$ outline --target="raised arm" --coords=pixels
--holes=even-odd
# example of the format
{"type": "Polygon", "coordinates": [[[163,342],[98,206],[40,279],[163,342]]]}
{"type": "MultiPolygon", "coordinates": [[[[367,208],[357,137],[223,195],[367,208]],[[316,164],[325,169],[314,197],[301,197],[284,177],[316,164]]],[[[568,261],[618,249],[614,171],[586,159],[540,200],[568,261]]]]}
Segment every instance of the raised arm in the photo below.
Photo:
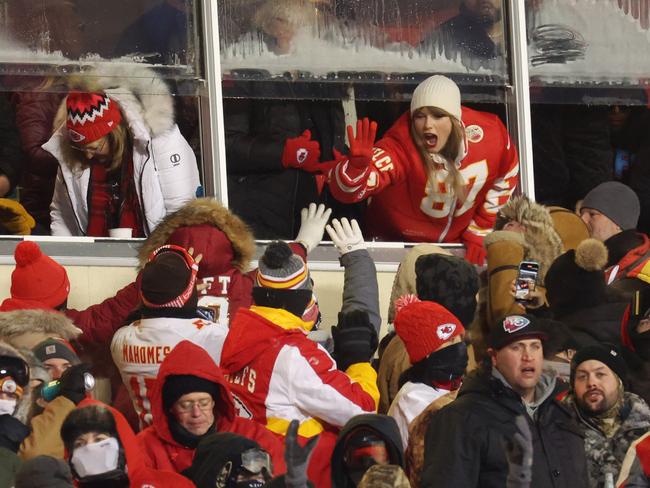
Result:
{"type": "Polygon", "coordinates": [[[344,276],[343,303],[340,311],[345,313],[355,310],[367,311],[370,322],[378,334],[381,323],[379,308],[378,287],[376,269],[373,261],[367,250],[362,233],[356,220],[348,221],[345,217],[340,220],[334,219],[331,225],[326,226],[327,232],[340,253],[340,261],[345,270],[344,276]]]}
{"type": "Polygon", "coordinates": [[[377,127],[375,122],[370,122],[367,118],[357,122],[356,136],[353,132],[352,127],[348,126],[348,136],[350,143],[350,152],[349,156],[338,161],[329,174],[329,186],[333,196],[338,200],[344,203],[355,203],[363,200],[402,180],[404,175],[400,162],[396,157],[383,148],[374,145],[377,127]]]}

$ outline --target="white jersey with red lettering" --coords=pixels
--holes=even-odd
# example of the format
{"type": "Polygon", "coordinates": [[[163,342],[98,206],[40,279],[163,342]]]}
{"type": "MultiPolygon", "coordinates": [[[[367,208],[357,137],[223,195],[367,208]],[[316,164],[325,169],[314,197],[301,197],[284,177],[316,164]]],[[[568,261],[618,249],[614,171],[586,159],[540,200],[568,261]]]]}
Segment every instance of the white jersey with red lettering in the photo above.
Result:
{"type": "Polygon", "coordinates": [[[217,365],[220,361],[222,349],[228,330],[226,325],[197,318],[171,318],[159,317],[138,320],[116,331],[111,344],[111,351],[114,362],[120,371],[122,379],[128,390],[142,427],[150,425],[152,420],[149,395],[158,373],[161,363],[173,348],[183,340],[187,340],[205,349],[217,365]]]}

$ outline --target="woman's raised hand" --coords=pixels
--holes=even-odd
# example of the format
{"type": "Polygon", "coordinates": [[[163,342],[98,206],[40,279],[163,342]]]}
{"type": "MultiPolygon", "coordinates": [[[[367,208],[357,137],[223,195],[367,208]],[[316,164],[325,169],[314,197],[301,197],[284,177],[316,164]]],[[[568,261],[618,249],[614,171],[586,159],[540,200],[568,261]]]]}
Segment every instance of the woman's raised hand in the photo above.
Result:
{"type": "Polygon", "coordinates": [[[351,165],[357,169],[362,170],[371,164],[373,155],[373,150],[377,129],[377,123],[366,118],[357,121],[356,136],[353,132],[352,126],[347,126],[347,131],[350,149],[349,154],[349,160],[351,165]]]}

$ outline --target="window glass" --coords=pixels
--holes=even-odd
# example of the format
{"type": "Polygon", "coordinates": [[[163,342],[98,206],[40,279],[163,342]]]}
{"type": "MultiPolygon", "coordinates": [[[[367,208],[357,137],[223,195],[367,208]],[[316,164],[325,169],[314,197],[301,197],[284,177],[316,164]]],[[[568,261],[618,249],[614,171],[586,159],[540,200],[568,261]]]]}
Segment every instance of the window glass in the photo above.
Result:
{"type": "Polygon", "coordinates": [[[366,81],[381,83],[392,83],[411,79],[416,72],[433,72],[483,75],[478,77],[468,78],[468,82],[483,83],[486,79],[503,84],[506,79],[505,35],[501,0],[373,0],[369,1],[347,0],[315,1],[304,0],[282,1],[224,0],[219,3],[221,42],[221,60],[224,79],[265,79],[283,77],[292,80],[318,79],[333,82],[366,81]]]}
{"type": "Polygon", "coordinates": [[[12,60],[32,62],[40,60],[50,63],[59,63],[71,60],[123,59],[165,66],[183,66],[185,74],[195,74],[198,57],[195,12],[195,2],[191,0],[117,0],[110,2],[91,0],[80,2],[69,0],[49,0],[34,2],[27,2],[20,0],[8,0],[0,2],[3,27],[2,43],[6,45],[2,52],[5,61],[12,60]]]}
{"type": "Polygon", "coordinates": [[[535,189],[537,201],[574,209],[591,189],[605,181],[618,180],[633,188],[642,202],[639,229],[650,232],[650,146],[647,135],[650,130],[650,115],[648,111],[647,84],[650,62],[647,52],[650,47],[650,10],[648,2],[633,0],[603,0],[595,3],[588,0],[529,0],[526,4],[528,44],[530,62],[531,108],[535,189]]]}
{"type": "MultiPolygon", "coordinates": [[[[320,162],[333,161],[336,152],[347,152],[346,125],[367,116],[378,122],[378,138],[382,137],[408,109],[412,92],[419,83],[435,73],[448,75],[460,86],[464,103],[505,117],[506,86],[508,82],[505,18],[501,0],[340,0],[322,1],[292,0],[225,0],[218,3],[219,9],[229,206],[251,225],[257,237],[263,239],[294,238],[300,226],[300,209],[313,201],[321,201],[334,208],[334,215],[358,218],[367,237],[388,240],[436,240],[416,233],[412,235],[375,233],[368,221],[368,200],[346,204],[329,190],[326,174],[315,176],[304,171],[283,167],[283,160],[292,148],[286,141],[299,137],[306,129],[318,144],[320,162]]],[[[424,181],[415,191],[422,193],[422,202],[403,205],[425,206],[427,212],[437,215],[443,202],[427,197],[424,181]]],[[[477,194],[489,189],[493,174],[486,178],[465,172],[464,176],[477,183],[473,188],[477,194]]],[[[482,128],[471,123],[471,145],[483,140],[482,128]]],[[[381,219],[381,210],[376,210],[374,220],[381,219]]],[[[457,235],[449,242],[460,242],[457,235]]]]}
{"type": "MultiPolygon", "coordinates": [[[[569,2],[558,0],[527,0],[527,27],[528,31],[531,86],[536,87],[556,86],[560,85],[573,89],[564,91],[565,102],[599,103],[598,98],[624,98],[635,99],[638,92],[624,93],[628,87],[645,86],[650,72],[650,58],[646,54],[650,45],[650,11],[648,2],[635,0],[602,0],[595,4],[589,0],[577,0],[569,2]],[[611,87],[620,88],[617,94],[611,87]],[[586,88],[593,90],[585,94],[586,88]]],[[[531,94],[536,99],[544,98],[549,91],[533,90],[531,94]]],[[[560,103],[562,97],[557,97],[560,103]]]]}
{"type": "MultiPolygon", "coordinates": [[[[113,2],[57,0],[30,2],[0,0],[0,23],[3,27],[0,43],[0,123],[3,142],[0,152],[0,197],[4,212],[0,212],[0,234],[50,234],[50,205],[57,186],[57,171],[67,167],[71,172],[63,187],[76,198],[63,201],[76,207],[55,234],[102,236],[107,232],[89,231],[92,212],[111,214],[106,220],[108,229],[129,224],[128,219],[135,220],[142,232],[132,234],[140,237],[150,231],[154,221],[175,206],[167,204],[200,194],[201,141],[199,111],[203,88],[195,2],[188,0],[117,0],[113,2]],[[85,130],[77,130],[85,139],[73,140],[66,116],[66,98],[71,91],[106,95],[119,109],[119,116],[105,120],[111,140],[96,139],[85,130]],[[110,155],[123,154],[122,162],[103,176],[88,173],[110,148],[110,155]],[[185,196],[179,194],[180,180],[163,182],[180,162],[191,161],[185,196]],[[142,175],[155,166],[162,198],[151,198],[150,189],[157,188],[152,180],[144,181],[142,175]],[[14,212],[19,212],[23,227],[19,229],[10,220],[14,212]],[[113,139],[116,126],[125,127],[123,139],[113,139]],[[119,202],[112,213],[104,200],[119,202]],[[124,217],[124,201],[130,217],[124,217]],[[153,200],[165,200],[163,206],[153,200]]],[[[88,122],[98,124],[111,109],[97,102],[97,114],[87,112],[88,122]]],[[[80,103],[80,121],[83,109],[94,105],[80,103]]]]}

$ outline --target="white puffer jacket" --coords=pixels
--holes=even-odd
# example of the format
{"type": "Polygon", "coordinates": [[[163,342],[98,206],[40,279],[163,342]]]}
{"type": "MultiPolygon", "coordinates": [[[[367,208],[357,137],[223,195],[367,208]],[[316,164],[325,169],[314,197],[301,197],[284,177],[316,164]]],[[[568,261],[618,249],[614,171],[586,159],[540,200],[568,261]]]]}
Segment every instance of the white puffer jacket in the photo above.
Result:
{"type": "MultiPolygon", "coordinates": [[[[163,81],[150,71],[145,83],[140,75],[122,79],[122,86],[104,88],[105,93],[117,102],[121,109],[133,140],[133,151],[134,179],[140,206],[144,215],[143,225],[147,236],[167,214],[174,212],[199,193],[200,183],[196,157],[174,122],[173,104],[171,96],[163,81]]],[[[59,124],[52,136],[42,147],[58,159],[59,165],[52,202],[50,206],[52,235],[66,235],[85,236],[88,223],[88,196],[90,168],[81,168],[68,163],[66,157],[67,134],[64,114],[65,100],[56,119],[59,124]]],[[[115,79],[106,77],[107,83],[115,79]]]]}

